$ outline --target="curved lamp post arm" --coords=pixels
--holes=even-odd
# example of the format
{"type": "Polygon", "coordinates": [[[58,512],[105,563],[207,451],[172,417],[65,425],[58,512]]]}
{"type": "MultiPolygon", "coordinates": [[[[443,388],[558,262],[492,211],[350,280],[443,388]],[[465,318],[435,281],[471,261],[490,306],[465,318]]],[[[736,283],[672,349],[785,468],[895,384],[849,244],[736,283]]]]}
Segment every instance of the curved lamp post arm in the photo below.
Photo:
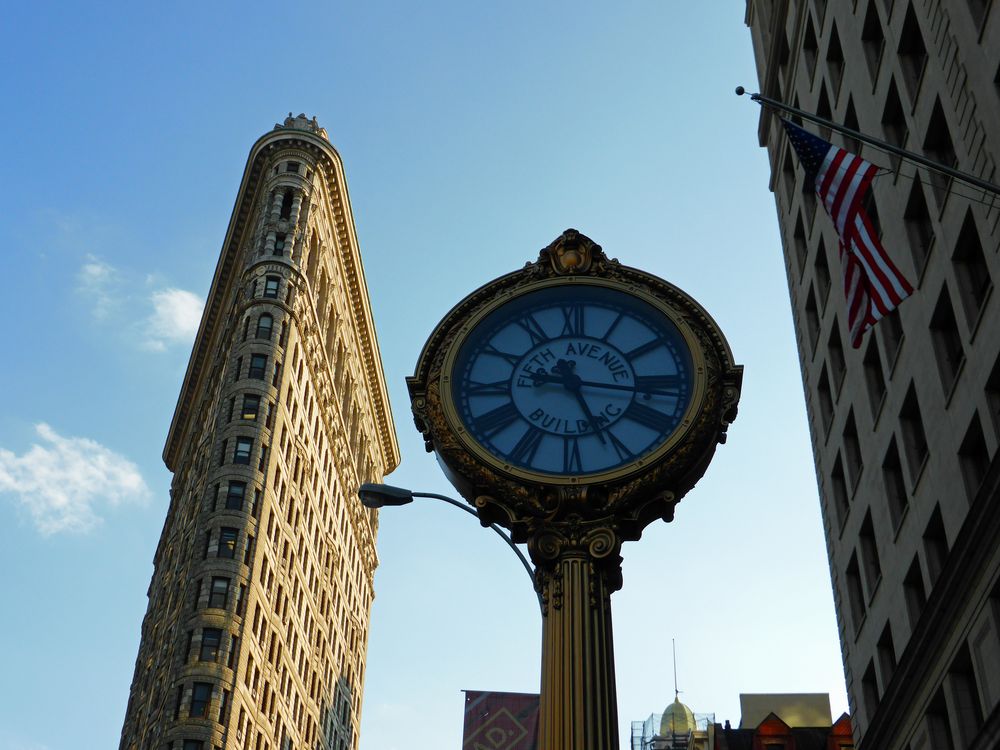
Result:
{"type": "MultiPolygon", "coordinates": [[[[447,503],[479,519],[479,515],[466,504],[447,496],[435,493],[417,492],[402,488],[376,483],[363,483],[358,490],[358,495],[363,505],[369,508],[381,508],[386,506],[409,504],[415,497],[436,499],[447,503]]],[[[489,527],[507,544],[517,557],[531,580],[533,590],[535,587],[535,577],[529,561],[513,541],[509,534],[496,524],[490,523],[489,527]]],[[[540,608],[542,605],[541,594],[536,591],[540,608]]]]}
{"type": "MultiPolygon", "coordinates": [[[[500,536],[516,555],[532,581],[532,587],[534,588],[535,581],[534,572],[528,560],[513,541],[509,534],[496,524],[492,523],[488,526],[500,536]]],[[[424,497],[437,499],[450,504],[462,510],[479,519],[478,514],[467,505],[447,496],[434,493],[413,492],[413,497],[424,497]]]]}

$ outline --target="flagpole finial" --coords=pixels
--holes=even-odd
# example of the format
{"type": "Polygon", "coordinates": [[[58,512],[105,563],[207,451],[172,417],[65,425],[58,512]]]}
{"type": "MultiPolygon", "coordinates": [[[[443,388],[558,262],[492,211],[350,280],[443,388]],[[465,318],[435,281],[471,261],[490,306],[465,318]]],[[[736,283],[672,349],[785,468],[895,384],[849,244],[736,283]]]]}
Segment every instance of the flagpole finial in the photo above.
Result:
{"type": "Polygon", "coordinates": [[[735,90],[736,95],[739,96],[743,96],[745,92],[745,88],[742,86],[737,86],[735,90]]]}

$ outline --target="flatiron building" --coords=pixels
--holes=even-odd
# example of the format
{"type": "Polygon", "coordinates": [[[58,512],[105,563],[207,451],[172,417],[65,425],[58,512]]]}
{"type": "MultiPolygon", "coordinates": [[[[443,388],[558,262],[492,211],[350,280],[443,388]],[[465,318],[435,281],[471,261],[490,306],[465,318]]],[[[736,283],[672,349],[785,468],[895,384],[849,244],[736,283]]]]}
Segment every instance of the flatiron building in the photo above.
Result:
{"type": "Polygon", "coordinates": [[[399,455],[341,159],[314,118],[288,116],[251,149],[163,454],[173,476],[169,508],[156,552],[138,656],[120,743],[121,750],[290,750],[294,748],[357,748],[376,551],[377,513],[362,507],[354,494],[360,482],[379,481],[398,464],[399,455]]]}

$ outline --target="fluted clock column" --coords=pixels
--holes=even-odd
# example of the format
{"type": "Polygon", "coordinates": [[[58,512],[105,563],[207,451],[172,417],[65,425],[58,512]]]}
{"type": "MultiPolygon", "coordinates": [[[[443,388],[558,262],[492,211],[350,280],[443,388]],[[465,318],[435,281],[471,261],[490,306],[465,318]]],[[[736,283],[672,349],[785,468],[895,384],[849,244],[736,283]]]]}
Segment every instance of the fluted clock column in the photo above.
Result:
{"type": "Polygon", "coordinates": [[[541,532],[529,545],[543,599],[543,626],[541,692],[538,741],[539,750],[615,750],[619,745],[610,594],[621,587],[620,545],[608,528],[599,528],[577,537],[551,531],[541,532]]]}

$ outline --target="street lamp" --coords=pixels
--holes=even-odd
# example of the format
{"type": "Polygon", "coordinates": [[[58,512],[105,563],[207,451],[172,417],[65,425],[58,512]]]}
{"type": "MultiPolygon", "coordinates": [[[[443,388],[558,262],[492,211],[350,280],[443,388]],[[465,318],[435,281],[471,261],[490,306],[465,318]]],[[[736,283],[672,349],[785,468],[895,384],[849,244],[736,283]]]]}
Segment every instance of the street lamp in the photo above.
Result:
{"type": "MultiPolygon", "coordinates": [[[[411,503],[416,498],[430,498],[440,500],[453,506],[479,519],[478,514],[464,503],[447,496],[435,493],[416,492],[408,489],[384,484],[372,483],[363,483],[358,490],[358,495],[363,505],[368,508],[377,509],[388,506],[399,506],[411,503]]],[[[487,525],[510,547],[531,579],[533,590],[535,587],[535,575],[530,563],[508,534],[494,522],[487,525]]],[[[540,607],[542,603],[540,592],[536,591],[540,607]]]]}

